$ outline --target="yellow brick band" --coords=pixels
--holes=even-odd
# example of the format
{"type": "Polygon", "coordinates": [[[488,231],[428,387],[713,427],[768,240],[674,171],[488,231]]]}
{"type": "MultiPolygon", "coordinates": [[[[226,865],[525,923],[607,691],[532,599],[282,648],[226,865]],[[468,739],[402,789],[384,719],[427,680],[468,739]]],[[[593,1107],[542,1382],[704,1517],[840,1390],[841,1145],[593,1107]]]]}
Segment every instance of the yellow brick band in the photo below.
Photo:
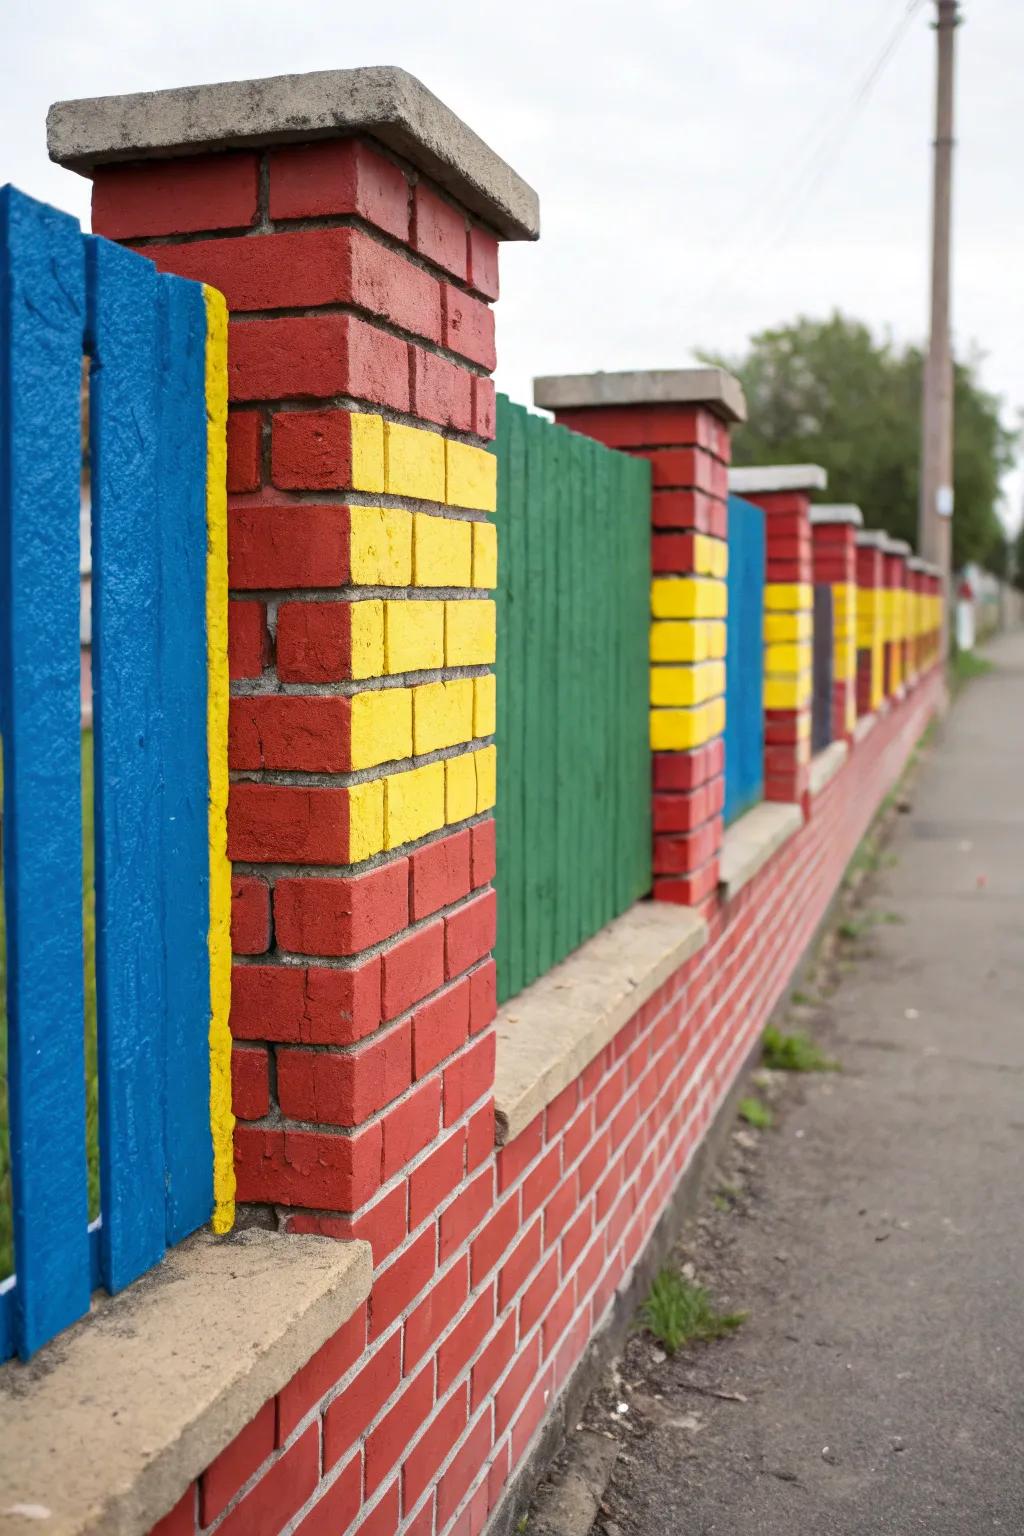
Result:
{"type": "Polygon", "coordinates": [[[474,695],[473,734],[477,738],[493,735],[496,727],[496,679],[493,673],[473,679],[474,695]]]}
{"type": "Polygon", "coordinates": [[[470,586],[472,582],[472,524],[467,521],[415,512],[413,516],[413,535],[412,584],[419,587],[451,587],[470,586]]]}
{"type": "Polygon", "coordinates": [[[763,700],[765,709],[774,710],[797,710],[810,701],[813,690],[813,674],[807,673],[791,678],[764,677],[763,700]]]}
{"type": "Polygon", "coordinates": [[[728,571],[728,544],[723,540],[713,538],[705,534],[697,533],[693,537],[693,566],[694,574],[724,579],[728,571]]]}
{"type": "Polygon", "coordinates": [[[383,782],[384,794],[384,848],[389,851],[438,830],[445,825],[445,763],[438,761],[388,776],[383,782]]]}
{"type": "Polygon", "coordinates": [[[385,847],[384,779],[379,779],[353,786],[349,791],[348,799],[349,813],[349,862],[356,863],[380,853],[385,847]]]}
{"type": "Polygon", "coordinates": [[[813,648],[808,642],[795,644],[772,644],[767,647],[765,653],[765,670],[768,674],[789,676],[802,673],[813,666],[813,648]]]}
{"type": "Polygon", "coordinates": [[[440,435],[410,426],[386,422],[383,425],[385,490],[391,495],[443,502],[446,496],[446,461],[445,440],[440,435]]]}
{"type": "Polygon", "coordinates": [[[413,740],[414,752],[417,756],[470,741],[473,737],[474,692],[472,679],[457,679],[447,682],[438,682],[421,685],[413,689],[413,740]]]}
{"type": "Polygon", "coordinates": [[[479,589],[494,590],[497,585],[497,530],[492,524],[474,521],[471,525],[472,531],[472,586],[479,589]]]}
{"type": "Polygon", "coordinates": [[[700,704],[725,693],[725,667],[722,661],[709,661],[701,664],[686,666],[655,666],[650,669],[650,704],[657,706],[690,706],[700,704]]]}
{"type": "Polygon", "coordinates": [[[364,414],[355,414],[350,417],[351,435],[352,482],[354,489],[369,493],[381,494],[385,488],[384,445],[384,424],[380,415],[364,414]]]}
{"type": "Polygon", "coordinates": [[[450,600],[444,603],[444,648],[446,665],[450,666],[494,664],[496,654],[496,603],[489,599],[464,599],[456,601],[450,600]]]}
{"type": "Polygon", "coordinates": [[[684,751],[694,749],[721,734],[725,724],[725,699],[716,699],[693,708],[654,708],[650,714],[650,743],[652,751],[684,751]]]}
{"type": "Polygon", "coordinates": [[[725,582],[709,578],[685,577],[681,578],[654,578],[651,587],[652,615],[657,619],[723,619],[727,612],[727,587],[725,582]]]}
{"type": "Polygon", "coordinates": [[[764,638],[766,643],[793,642],[811,639],[813,632],[813,618],[810,612],[799,612],[795,613],[766,613],[764,619],[764,638]]]}
{"type": "Polygon", "coordinates": [[[385,618],[386,604],[377,598],[350,603],[349,608],[351,658],[351,677],[355,680],[380,676],[384,673],[386,665],[385,618]]]}
{"type": "Polygon", "coordinates": [[[660,662],[701,662],[711,659],[719,660],[725,657],[727,636],[725,623],[719,620],[684,620],[680,621],[660,621],[652,623],[650,633],[650,660],[660,662]]]}
{"type": "Polygon", "coordinates": [[[473,754],[476,767],[477,789],[476,812],[479,814],[493,807],[496,800],[496,748],[492,745],[480,749],[473,754]]]}
{"type": "Polygon", "coordinates": [[[413,515],[401,509],[352,506],[350,510],[350,563],[351,581],[356,585],[403,587],[411,584],[413,571],[413,515]]]}
{"type": "Polygon", "coordinates": [[[387,673],[391,674],[440,668],[444,663],[444,602],[440,600],[409,600],[385,602],[385,661],[387,673]]]}
{"type": "Polygon", "coordinates": [[[447,479],[445,499],[449,505],[488,512],[496,511],[497,477],[497,456],[486,450],[449,439],[445,441],[447,479]]]}
{"type": "Polygon", "coordinates": [[[445,761],[445,811],[446,823],[450,825],[467,819],[476,814],[477,794],[477,782],[475,754],[465,753],[445,761]]]}
{"type": "Polygon", "coordinates": [[[411,756],[413,743],[413,691],[406,688],[386,688],[357,694],[352,697],[350,708],[350,767],[355,770],[369,768],[411,756]]]}
{"type": "Polygon", "coordinates": [[[766,611],[798,612],[813,609],[813,589],[809,583],[766,583],[764,597],[766,611]]]}

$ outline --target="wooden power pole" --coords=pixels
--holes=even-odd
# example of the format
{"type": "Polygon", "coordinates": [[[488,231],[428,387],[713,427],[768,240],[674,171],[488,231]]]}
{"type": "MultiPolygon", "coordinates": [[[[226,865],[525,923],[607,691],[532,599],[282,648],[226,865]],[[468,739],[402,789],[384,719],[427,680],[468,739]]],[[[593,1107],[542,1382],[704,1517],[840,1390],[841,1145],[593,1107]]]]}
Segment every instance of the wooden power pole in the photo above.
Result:
{"type": "Polygon", "coordinates": [[[958,0],[936,0],[937,18],[936,133],[934,147],[930,332],[929,349],[924,370],[921,479],[919,511],[919,552],[940,567],[945,598],[941,657],[948,655],[949,618],[952,606],[953,426],[954,381],[950,326],[952,179],[954,140],[954,90],[955,34],[960,21],[958,0]]]}

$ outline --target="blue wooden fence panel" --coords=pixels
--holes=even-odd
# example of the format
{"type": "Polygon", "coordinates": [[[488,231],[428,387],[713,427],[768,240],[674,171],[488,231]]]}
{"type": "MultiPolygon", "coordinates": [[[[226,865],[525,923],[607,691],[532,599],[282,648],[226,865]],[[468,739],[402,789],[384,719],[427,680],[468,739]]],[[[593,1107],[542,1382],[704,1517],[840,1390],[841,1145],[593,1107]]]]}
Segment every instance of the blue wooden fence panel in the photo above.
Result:
{"type": "Polygon", "coordinates": [[[210,1115],[210,930],[207,722],[207,313],[201,285],[158,274],[146,258],[80,233],[75,221],[6,187],[0,193],[0,726],[3,738],[7,1009],[15,1274],[0,1285],[0,1359],[16,1351],[26,1357],[86,1310],[95,1285],[118,1290],[158,1262],[166,1247],[209,1218],[214,1191],[210,1115]],[[79,646],[80,387],[83,352],[90,355],[90,464],[92,501],[97,1025],[101,1218],[89,1226],[86,1175],[79,646]]]}
{"type": "Polygon", "coordinates": [[[728,506],[728,603],[726,677],[725,790],[724,816],[727,825],[759,802],[763,795],[764,715],[763,711],[765,543],[764,512],[742,498],[730,496],[728,506]]]}

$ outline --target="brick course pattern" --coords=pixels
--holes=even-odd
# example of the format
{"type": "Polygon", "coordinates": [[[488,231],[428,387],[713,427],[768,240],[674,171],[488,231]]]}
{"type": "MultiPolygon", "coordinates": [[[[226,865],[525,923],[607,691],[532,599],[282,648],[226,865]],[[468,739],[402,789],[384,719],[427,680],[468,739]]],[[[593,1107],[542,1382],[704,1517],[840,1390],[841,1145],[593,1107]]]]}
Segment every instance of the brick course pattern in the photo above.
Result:
{"type": "Polygon", "coordinates": [[[877,534],[867,533],[856,536],[857,595],[857,716],[869,714],[877,710],[885,696],[884,677],[885,647],[885,618],[883,604],[883,557],[877,534]]]}
{"type": "Polygon", "coordinates": [[[857,713],[856,688],[857,658],[857,599],[855,527],[850,522],[816,523],[812,527],[814,585],[829,585],[832,594],[833,634],[832,740],[849,739],[855,726],[857,713]]]}

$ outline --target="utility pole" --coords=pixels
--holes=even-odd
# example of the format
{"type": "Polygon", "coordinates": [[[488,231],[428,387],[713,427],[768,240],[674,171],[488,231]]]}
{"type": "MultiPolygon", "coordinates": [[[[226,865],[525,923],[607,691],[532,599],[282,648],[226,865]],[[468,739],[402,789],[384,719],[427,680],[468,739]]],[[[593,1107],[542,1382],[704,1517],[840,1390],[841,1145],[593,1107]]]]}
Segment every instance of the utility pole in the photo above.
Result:
{"type": "Polygon", "coordinates": [[[943,664],[948,653],[950,611],[952,603],[953,434],[953,368],[950,327],[951,216],[954,137],[954,80],[955,34],[960,21],[958,0],[936,0],[937,69],[933,185],[930,344],[924,371],[921,476],[918,541],[920,554],[940,567],[944,597],[942,647],[943,664]]]}

